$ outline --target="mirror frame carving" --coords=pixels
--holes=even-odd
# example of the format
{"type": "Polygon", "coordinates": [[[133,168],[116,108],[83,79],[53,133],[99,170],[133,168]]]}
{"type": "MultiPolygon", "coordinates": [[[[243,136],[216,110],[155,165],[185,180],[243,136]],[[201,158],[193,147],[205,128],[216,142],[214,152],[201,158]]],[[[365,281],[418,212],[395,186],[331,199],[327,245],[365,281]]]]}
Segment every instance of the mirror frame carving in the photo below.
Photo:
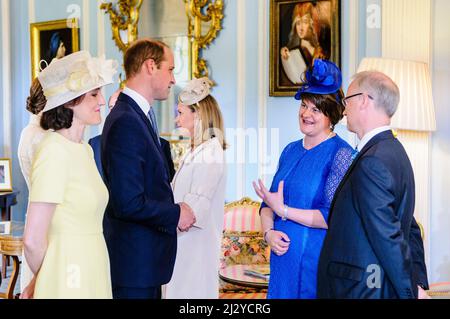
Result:
{"type": "Polygon", "coordinates": [[[223,0],[184,0],[186,12],[188,19],[188,37],[190,41],[191,78],[209,77],[209,72],[207,62],[201,55],[202,50],[207,48],[218,35],[218,33],[222,28],[222,21],[224,17],[223,12],[223,0]],[[202,33],[202,23],[206,22],[210,22],[209,29],[202,33]],[[203,14],[204,11],[207,14],[203,14]]]}
{"type": "MultiPolygon", "coordinates": [[[[189,74],[190,78],[199,78],[205,76],[209,77],[208,63],[202,56],[202,51],[217,38],[219,30],[222,30],[223,10],[223,0],[179,0],[184,2],[186,14],[188,18],[188,23],[189,55],[189,74]],[[202,30],[202,23],[209,23],[209,30],[202,30]]],[[[109,14],[112,28],[113,40],[123,55],[130,43],[138,38],[138,23],[140,14],[140,10],[143,0],[118,0],[118,11],[114,8],[111,2],[101,4],[100,9],[105,11],[105,14],[109,14]],[[121,37],[120,31],[127,30],[127,40],[126,44],[121,37]]]]}
{"type": "Polygon", "coordinates": [[[105,11],[105,14],[109,14],[111,23],[113,38],[116,44],[120,51],[125,52],[131,42],[132,42],[138,38],[138,24],[141,5],[143,0],[118,0],[118,12],[114,9],[111,2],[101,4],[100,9],[105,11]],[[121,37],[120,31],[127,30],[127,40],[126,44],[121,37]]]}

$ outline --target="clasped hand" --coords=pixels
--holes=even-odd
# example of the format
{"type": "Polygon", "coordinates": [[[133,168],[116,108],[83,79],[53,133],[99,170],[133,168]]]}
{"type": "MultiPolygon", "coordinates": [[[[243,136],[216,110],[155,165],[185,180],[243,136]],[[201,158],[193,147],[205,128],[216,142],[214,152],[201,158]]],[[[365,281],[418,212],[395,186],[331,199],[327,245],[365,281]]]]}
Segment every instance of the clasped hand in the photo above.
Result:
{"type": "Polygon", "coordinates": [[[189,205],[183,202],[179,204],[180,208],[180,216],[178,225],[178,229],[183,232],[187,231],[195,224],[196,220],[195,216],[193,211],[189,205]]]}
{"type": "Polygon", "coordinates": [[[290,243],[290,239],[289,239],[288,235],[283,232],[275,230],[271,230],[267,232],[266,236],[266,240],[271,249],[276,255],[281,256],[285,254],[288,251],[290,243]]]}

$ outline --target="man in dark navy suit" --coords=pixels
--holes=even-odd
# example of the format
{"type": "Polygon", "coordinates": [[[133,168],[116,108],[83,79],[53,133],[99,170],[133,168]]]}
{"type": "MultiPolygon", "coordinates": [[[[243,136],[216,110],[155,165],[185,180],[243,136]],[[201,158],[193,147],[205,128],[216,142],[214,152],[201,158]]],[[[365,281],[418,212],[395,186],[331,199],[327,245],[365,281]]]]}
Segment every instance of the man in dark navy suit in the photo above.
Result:
{"type": "Polygon", "coordinates": [[[336,191],[330,210],[328,223],[329,227],[320,256],[318,272],[318,290],[317,294],[319,298],[419,298],[426,297],[424,290],[428,285],[422,240],[419,227],[414,219],[415,189],[413,171],[408,157],[403,147],[393,134],[389,125],[399,103],[399,89],[391,79],[382,73],[373,71],[358,73],[348,89],[347,96],[343,101],[349,130],[357,134],[360,142],[356,148],[359,152],[336,191]]]}
{"type": "MultiPolygon", "coordinates": [[[[89,143],[93,150],[94,154],[95,163],[100,175],[101,175],[102,179],[104,178],[103,169],[101,159],[101,139],[102,135],[100,134],[90,139],[88,143],[89,143]]],[[[171,153],[170,144],[168,141],[160,137],[161,148],[162,148],[169,170],[169,181],[171,182],[175,174],[174,164],[171,153]]],[[[110,108],[114,107],[112,105],[110,108]]]]}
{"type": "MultiPolygon", "coordinates": [[[[104,178],[103,169],[101,161],[101,134],[90,139],[89,143],[93,150],[95,162],[100,175],[101,175],[102,179],[104,178]]],[[[174,164],[171,153],[170,144],[168,141],[160,137],[160,141],[163,152],[169,168],[169,178],[170,182],[171,182],[175,174],[174,164]]],[[[122,89],[117,89],[111,96],[108,102],[108,107],[110,111],[111,111],[117,101],[119,95],[122,91],[122,89]]]]}
{"type": "MultiPolygon", "coordinates": [[[[101,160],[101,134],[91,138],[88,142],[91,147],[92,147],[94,154],[95,163],[100,175],[101,175],[102,179],[104,178],[102,165],[101,160]]],[[[119,89],[114,92],[110,97],[108,101],[108,107],[109,111],[111,111],[113,107],[114,107],[120,93],[121,93],[122,89],[119,88],[119,89]]]]}
{"type": "MultiPolygon", "coordinates": [[[[103,169],[101,159],[101,134],[91,138],[88,142],[93,149],[96,166],[103,180],[103,169]]],[[[161,148],[162,148],[169,170],[169,181],[171,182],[175,174],[175,169],[174,164],[171,153],[170,144],[168,141],[160,137],[161,148]]]]}
{"type": "Polygon", "coordinates": [[[156,100],[165,100],[175,82],[173,74],[174,60],[172,51],[164,43],[147,39],[142,39],[131,44],[124,56],[124,65],[127,78],[127,83],[116,104],[106,120],[101,141],[104,177],[110,196],[104,219],[104,232],[110,258],[113,292],[113,297],[117,299],[144,298],[161,298],[161,286],[171,280],[176,254],[177,230],[186,231],[195,223],[195,217],[190,207],[186,203],[175,204],[169,180],[169,169],[161,147],[155,115],[151,105],[156,100]]]}

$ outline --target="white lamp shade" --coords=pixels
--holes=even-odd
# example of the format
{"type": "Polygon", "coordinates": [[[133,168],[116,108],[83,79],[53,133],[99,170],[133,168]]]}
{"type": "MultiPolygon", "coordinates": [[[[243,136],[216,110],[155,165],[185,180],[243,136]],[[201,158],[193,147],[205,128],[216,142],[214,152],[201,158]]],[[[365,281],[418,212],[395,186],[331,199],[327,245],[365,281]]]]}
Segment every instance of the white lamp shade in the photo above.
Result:
{"type": "Polygon", "coordinates": [[[420,131],[436,131],[436,122],[432,92],[431,79],[427,63],[381,58],[364,58],[359,65],[358,72],[365,71],[379,71],[387,75],[398,85],[400,92],[400,102],[397,110],[392,119],[391,126],[398,129],[420,131]]]}

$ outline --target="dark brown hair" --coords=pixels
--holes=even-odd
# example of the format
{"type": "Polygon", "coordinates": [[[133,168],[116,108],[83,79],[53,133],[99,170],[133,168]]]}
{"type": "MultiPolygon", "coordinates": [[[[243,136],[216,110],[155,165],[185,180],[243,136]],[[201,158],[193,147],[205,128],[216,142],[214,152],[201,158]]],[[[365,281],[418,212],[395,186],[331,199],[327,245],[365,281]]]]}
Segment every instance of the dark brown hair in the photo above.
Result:
{"type": "Polygon", "coordinates": [[[73,107],[81,103],[86,95],[86,93],[62,105],[50,110],[43,113],[41,118],[40,125],[45,131],[50,129],[55,130],[66,129],[71,127],[73,119],[73,110],[68,107],[73,107]]]}
{"type": "Polygon", "coordinates": [[[160,41],[156,41],[149,39],[139,39],[132,43],[130,47],[126,51],[124,55],[124,66],[126,74],[127,79],[131,78],[137,74],[140,70],[144,62],[149,59],[153,59],[157,67],[159,68],[161,63],[165,58],[164,53],[164,47],[169,48],[166,44],[160,41]]]}
{"type": "Polygon", "coordinates": [[[335,126],[343,117],[343,113],[345,108],[341,102],[344,96],[342,90],[339,90],[338,92],[330,94],[316,94],[306,93],[302,94],[302,100],[308,101],[317,107],[330,121],[332,126],[331,128],[333,131],[335,126]]]}
{"type": "Polygon", "coordinates": [[[37,78],[35,78],[32,82],[30,89],[30,95],[27,99],[26,104],[26,109],[33,114],[37,115],[38,114],[43,110],[47,101],[43,92],[42,86],[41,85],[37,78]]]}

